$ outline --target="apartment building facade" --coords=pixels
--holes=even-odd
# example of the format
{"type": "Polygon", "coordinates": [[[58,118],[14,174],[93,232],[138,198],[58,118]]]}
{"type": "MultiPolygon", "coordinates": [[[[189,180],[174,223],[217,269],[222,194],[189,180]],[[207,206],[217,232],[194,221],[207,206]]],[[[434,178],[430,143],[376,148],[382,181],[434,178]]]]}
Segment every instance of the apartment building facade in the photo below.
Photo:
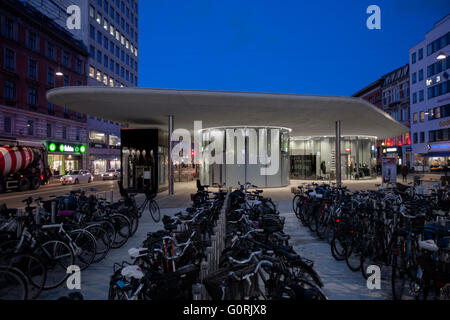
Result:
{"type": "Polygon", "coordinates": [[[0,136],[7,138],[15,138],[24,140],[41,142],[49,148],[49,163],[55,175],[60,175],[72,169],[86,169],[88,164],[88,158],[84,151],[88,143],[87,115],[74,112],[63,107],[54,105],[48,102],[46,98],[46,91],[52,88],[64,86],[81,86],[87,84],[87,73],[88,53],[86,47],[69,33],[33,7],[16,0],[4,0],[0,9],[0,136]],[[50,146],[66,146],[63,148],[54,148],[50,146]]]}
{"type": "Polygon", "coordinates": [[[449,77],[450,71],[450,15],[447,16],[435,24],[433,29],[425,34],[425,39],[409,50],[410,62],[411,112],[412,151],[411,162],[418,171],[441,171],[444,165],[450,165],[450,81],[449,77]]]}
{"type": "MultiPolygon", "coordinates": [[[[382,87],[382,110],[390,115],[396,120],[400,122],[405,126],[410,127],[410,99],[409,76],[409,64],[407,64],[383,76],[382,87]]],[[[396,157],[398,165],[409,164],[410,166],[410,160],[412,151],[410,133],[407,133],[402,136],[389,138],[382,141],[382,153],[383,157],[396,157]]]]}
{"type": "MultiPolygon", "coordinates": [[[[87,85],[94,86],[129,87],[138,86],[139,81],[138,76],[138,48],[139,4],[138,0],[54,0],[50,1],[34,0],[24,0],[33,4],[42,11],[54,16],[57,23],[66,28],[66,22],[68,15],[66,11],[69,5],[77,5],[81,10],[81,30],[70,30],[74,37],[82,41],[88,49],[89,54],[87,68],[88,79],[87,85]]],[[[108,169],[114,169],[118,167],[120,156],[120,130],[123,126],[117,122],[113,122],[91,116],[87,120],[89,131],[89,167],[92,173],[99,174],[108,169]]]]}

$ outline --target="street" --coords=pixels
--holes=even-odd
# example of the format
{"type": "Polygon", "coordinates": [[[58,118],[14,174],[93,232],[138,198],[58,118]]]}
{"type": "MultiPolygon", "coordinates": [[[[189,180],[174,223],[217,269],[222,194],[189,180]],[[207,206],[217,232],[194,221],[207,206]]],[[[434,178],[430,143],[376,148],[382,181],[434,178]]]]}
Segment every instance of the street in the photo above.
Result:
{"type": "Polygon", "coordinates": [[[99,193],[108,192],[107,196],[109,199],[109,192],[114,189],[114,197],[118,197],[118,191],[117,180],[111,180],[103,181],[98,179],[89,184],[87,183],[83,184],[62,186],[56,179],[53,179],[49,185],[42,186],[37,190],[22,192],[8,192],[0,195],[0,204],[5,203],[8,208],[23,208],[24,206],[23,200],[29,197],[41,197],[46,201],[50,196],[59,195],[63,195],[68,193],[72,190],[78,190],[84,188],[89,194],[94,193],[99,193]]]}

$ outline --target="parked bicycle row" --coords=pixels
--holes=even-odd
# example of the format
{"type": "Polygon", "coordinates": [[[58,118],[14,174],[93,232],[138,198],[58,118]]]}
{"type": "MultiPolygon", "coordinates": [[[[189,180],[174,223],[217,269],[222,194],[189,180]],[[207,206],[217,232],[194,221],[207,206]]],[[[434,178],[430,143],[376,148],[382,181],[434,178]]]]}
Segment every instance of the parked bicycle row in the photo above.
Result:
{"type": "Polygon", "coordinates": [[[42,291],[54,289],[64,284],[69,276],[68,266],[76,266],[81,270],[87,269],[90,265],[100,262],[105,258],[110,250],[122,247],[127,241],[137,231],[143,211],[148,207],[151,214],[155,221],[159,221],[159,208],[156,203],[154,194],[147,192],[144,202],[138,207],[135,197],[136,193],[128,193],[121,189],[122,198],[114,204],[94,195],[88,195],[85,190],[72,191],[67,195],[53,196],[48,200],[30,197],[24,200],[25,210],[9,209],[4,204],[0,209],[0,300],[9,299],[17,300],[38,299],[42,291]]]}
{"type": "Polygon", "coordinates": [[[230,194],[230,203],[227,213],[227,230],[224,249],[221,255],[219,263],[219,269],[209,275],[205,281],[205,285],[211,298],[215,300],[323,300],[328,298],[322,290],[323,284],[319,275],[314,271],[314,262],[302,257],[294,251],[293,247],[289,245],[290,236],[283,232],[285,220],[279,213],[277,206],[271,199],[263,196],[263,190],[258,190],[257,187],[248,182],[230,194]]]}
{"type": "Polygon", "coordinates": [[[193,300],[193,286],[200,284],[200,277],[201,263],[207,260],[207,248],[211,246],[214,229],[225,201],[226,191],[220,188],[217,192],[208,191],[208,186],[202,186],[198,183],[198,191],[191,195],[192,206],[172,216],[164,215],[162,221],[165,229],[155,232],[149,232],[141,247],[128,250],[130,260],[114,264],[113,273],[111,277],[108,296],[110,300],[193,300]]]}
{"type": "Polygon", "coordinates": [[[321,239],[329,241],[332,256],[337,260],[346,262],[350,270],[360,273],[366,279],[373,274],[371,266],[378,266],[384,276],[390,279],[393,299],[413,298],[418,299],[450,299],[450,249],[449,245],[450,229],[448,190],[435,188],[425,192],[418,192],[418,187],[398,184],[390,189],[380,187],[378,191],[354,192],[332,185],[304,184],[294,190],[293,209],[298,219],[321,239]]]}

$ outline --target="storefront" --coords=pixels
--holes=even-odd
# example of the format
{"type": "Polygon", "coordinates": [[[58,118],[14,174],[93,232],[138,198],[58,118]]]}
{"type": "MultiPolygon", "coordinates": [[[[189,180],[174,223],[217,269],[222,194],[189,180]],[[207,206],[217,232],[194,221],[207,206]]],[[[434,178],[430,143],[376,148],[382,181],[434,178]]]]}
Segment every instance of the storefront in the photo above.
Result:
{"type": "Polygon", "coordinates": [[[76,170],[83,169],[83,157],[86,152],[86,145],[73,144],[50,141],[46,141],[46,145],[48,149],[48,162],[54,176],[60,176],[65,174],[71,170],[76,170]]]}
{"type": "MultiPolygon", "coordinates": [[[[291,138],[290,147],[290,179],[332,180],[336,178],[336,137],[328,136],[321,137],[295,137],[291,138]]],[[[376,137],[356,136],[343,136],[341,139],[341,165],[342,179],[348,180],[361,179],[368,179],[376,176],[376,149],[375,145],[376,141],[376,137]]]]}

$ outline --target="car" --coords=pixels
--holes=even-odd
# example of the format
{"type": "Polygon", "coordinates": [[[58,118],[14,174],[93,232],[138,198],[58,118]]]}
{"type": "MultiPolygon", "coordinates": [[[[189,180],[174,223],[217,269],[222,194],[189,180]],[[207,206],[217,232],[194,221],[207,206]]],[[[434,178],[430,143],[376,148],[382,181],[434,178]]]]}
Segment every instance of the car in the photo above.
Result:
{"type": "Polygon", "coordinates": [[[430,171],[433,172],[438,172],[443,170],[443,167],[440,165],[431,165],[430,167],[430,171]]]}
{"type": "Polygon", "coordinates": [[[104,173],[101,175],[103,180],[111,180],[118,179],[120,176],[120,169],[111,169],[109,170],[108,170],[104,173]]]}
{"type": "Polygon", "coordinates": [[[65,175],[61,177],[60,181],[62,185],[72,184],[87,183],[91,183],[94,179],[90,172],[86,170],[71,170],[65,175]]]}

